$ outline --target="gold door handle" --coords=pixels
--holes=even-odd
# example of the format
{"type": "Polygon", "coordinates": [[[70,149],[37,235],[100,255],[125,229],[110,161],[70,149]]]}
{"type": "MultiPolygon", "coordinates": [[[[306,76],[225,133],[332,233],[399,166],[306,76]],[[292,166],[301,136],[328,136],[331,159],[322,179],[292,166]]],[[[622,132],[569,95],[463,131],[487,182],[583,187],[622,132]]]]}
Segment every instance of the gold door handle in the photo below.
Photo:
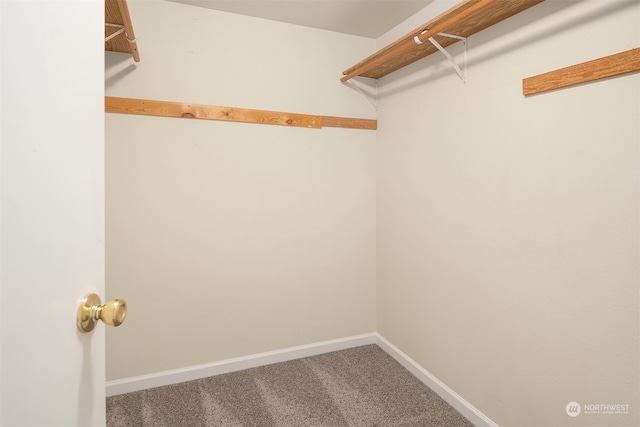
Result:
{"type": "Polygon", "coordinates": [[[125,320],[127,311],[126,306],[126,302],[122,299],[116,299],[108,302],[102,305],[99,296],[95,294],[88,294],[82,300],[77,313],[77,327],[83,334],[93,330],[98,320],[102,320],[105,323],[112,326],[119,326],[125,320]]]}

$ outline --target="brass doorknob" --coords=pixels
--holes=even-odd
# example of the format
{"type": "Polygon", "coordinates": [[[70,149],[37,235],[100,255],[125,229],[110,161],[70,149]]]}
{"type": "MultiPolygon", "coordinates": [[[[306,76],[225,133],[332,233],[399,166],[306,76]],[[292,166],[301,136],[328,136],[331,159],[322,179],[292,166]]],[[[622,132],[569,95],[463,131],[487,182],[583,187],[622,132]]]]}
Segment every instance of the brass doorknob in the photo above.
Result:
{"type": "Polygon", "coordinates": [[[98,320],[102,320],[105,323],[112,326],[119,326],[125,320],[127,311],[126,306],[126,302],[122,299],[116,299],[108,302],[102,305],[99,296],[95,294],[88,294],[82,300],[77,313],[77,327],[81,332],[86,333],[93,330],[98,320]]]}

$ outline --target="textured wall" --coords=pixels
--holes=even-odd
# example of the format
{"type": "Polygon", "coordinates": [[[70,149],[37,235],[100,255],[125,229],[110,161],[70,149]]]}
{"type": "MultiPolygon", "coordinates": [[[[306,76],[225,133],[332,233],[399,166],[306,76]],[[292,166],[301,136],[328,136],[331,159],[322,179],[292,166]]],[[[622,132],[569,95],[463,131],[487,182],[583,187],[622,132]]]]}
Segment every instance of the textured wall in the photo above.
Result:
{"type": "MultiPolygon", "coordinates": [[[[378,142],[378,332],[501,426],[638,425],[639,343],[638,145],[640,140],[640,77],[638,73],[526,98],[521,95],[522,78],[640,46],[640,3],[632,1],[549,1],[469,38],[468,83],[463,85],[443,55],[435,55],[381,79],[378,142]],[[629,404],[627,415],[582,414],[572,419],[565,412],[565,406],[573,401],[583,404],[629,404]]],[[[461,45],[450,48],[462,62],[461,45]]]]}
{"type": "MultiPolygon", "coordinates": [[[[130,309],[126,323],[107,334],[107,379],[113,380],[375,331],[375,131],[294,128],[235,123],[106,114],[107,295],[126,298],[130,309]]],[[[359,93],[339,82],[340,72],[374,50],[373,40],[228,14],[169,2],[129,2],[142,60],[135,65],[127,54],[106,54],[106,95],[375,119],[375,111],[359,93]]]]}

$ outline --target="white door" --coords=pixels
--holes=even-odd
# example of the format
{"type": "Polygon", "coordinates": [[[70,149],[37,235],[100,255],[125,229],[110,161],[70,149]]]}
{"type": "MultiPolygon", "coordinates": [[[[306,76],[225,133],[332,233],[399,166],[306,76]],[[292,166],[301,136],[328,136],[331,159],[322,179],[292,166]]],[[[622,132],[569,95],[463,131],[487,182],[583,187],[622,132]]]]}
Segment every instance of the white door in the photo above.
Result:
{"type": "Polygon", "coordinates": [[[94,292],[104,298],[104,110],[103,106],[104,92],[104,2],[92,0],[0,0],[1,148],[0,262],[1,294],[0,423],[3,427],[24,426],[100,426],[105,424],[104,325],[100,323],[91,334],[80,334],[76,328],[75,317],[79,301],[86,293],[94,292]]]}

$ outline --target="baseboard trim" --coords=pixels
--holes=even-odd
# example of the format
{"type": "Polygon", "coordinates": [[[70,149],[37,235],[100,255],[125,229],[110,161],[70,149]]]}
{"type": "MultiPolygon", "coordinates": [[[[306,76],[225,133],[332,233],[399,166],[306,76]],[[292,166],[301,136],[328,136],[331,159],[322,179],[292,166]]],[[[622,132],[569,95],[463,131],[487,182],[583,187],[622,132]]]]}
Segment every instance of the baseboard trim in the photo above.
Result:
{"type": "Polygon", "coordinates": [[[446,385],[379,334],[376,332],[376,344],[399,363],[409,371],[417,378],[470,421],[477,427],[499,427],[498,425],[446,385]]]}
{"type": "Polygon", "coordinates": [[[106,382],[106,393],[107,397],[200,379],[218,375],[292,360],[372,344],[377,344],[377,337],[376,333],[371,333],[299,346],[242,357],[235,358],[207,364],[198,365],[172,370],[106,382]]]}
{"type": "Polygon", "coordinates": [[[366,334],[294,347],[194,366],[106,382],[106,393],[107,397],[200,379],[227,373],[328,353],[371,344],[377,345],[466,418],[478,427],[499,427],[498,425],[429,372],[379,334],[375,333],[366,334]]]}

